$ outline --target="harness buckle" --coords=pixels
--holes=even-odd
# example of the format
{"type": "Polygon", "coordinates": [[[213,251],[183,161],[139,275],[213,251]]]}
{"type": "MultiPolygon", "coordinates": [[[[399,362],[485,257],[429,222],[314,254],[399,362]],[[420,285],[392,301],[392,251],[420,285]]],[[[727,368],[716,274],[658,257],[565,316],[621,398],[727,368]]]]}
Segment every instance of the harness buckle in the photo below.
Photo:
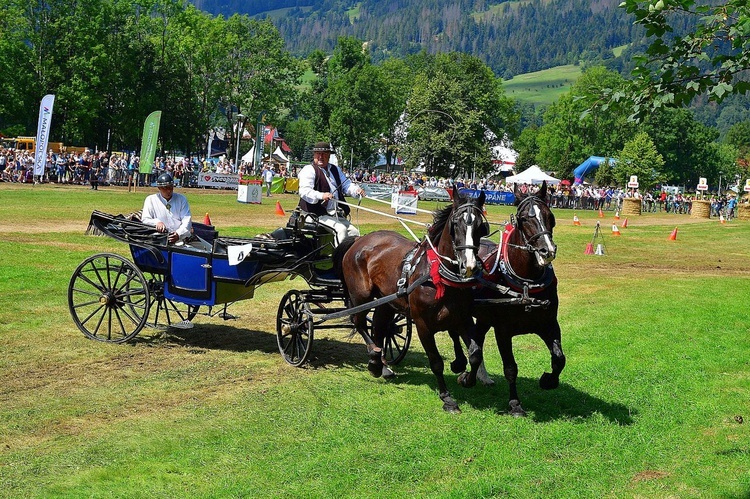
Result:
{"type": "Polygon", "coordinates": [[[405,277],[401,277],[397,282],[397,286],[400,288],[404,287],[406,284],[407,279],[405,277]]]}

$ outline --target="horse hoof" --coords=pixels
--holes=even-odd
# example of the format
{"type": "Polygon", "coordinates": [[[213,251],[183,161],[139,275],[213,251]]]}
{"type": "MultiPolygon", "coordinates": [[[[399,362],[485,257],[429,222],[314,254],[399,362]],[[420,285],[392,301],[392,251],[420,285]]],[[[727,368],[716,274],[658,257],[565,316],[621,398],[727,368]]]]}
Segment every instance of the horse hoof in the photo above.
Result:
{"type": "Polygon", "coordinates": [[[470,388],[476,385],[476,378],[472,379],[468,372],[463,372],[457,379],[458,383],[465,388],[470,388]]]}
{"type": "Polygon", "coordinates": [[[382,373],[383,373],[383,369],[382,365],[378,362],[371,359],[368,363],[368,370],[373,377],[377,378],[381,377],[382,373]]]}
{"type": "Polygon", "coordinates": [[[545,390],[549,390],[558,388],[559,384],[559,377],[549,373],[544,372],[540,379],[539,383],[541,388],[545,390]]]}
{"type": "Polygon", "coordinates": [[[382,377],[387,380],[390,380],[396,377],[396,375],[388,366],[384,365],[383,364],[382,371],[382,377]]]}
{"type": "Polygon", "coordinates": [[[509,409],[509,414],[514,417],[524,417],[527,415],[521,405],[519,400],[511,400],[509,403],[510,411],[509,409]]]}
{"type": "Polygon", "coordinates": [[[467,366],[467,362],[465,361],[460,361],[457,359],[450,363],[450,367],[451,371],[455,374],[457,374],[461,373],[465,371],[467,366]]]}
{"type": "Polygon", "coordinates": [[[456,401],[450,396],[449,392],[444,392],[439,395],[440,399],[444,402],[443,407],[443,411],[453,414],[460,414],[461,411],[456,401]]]}

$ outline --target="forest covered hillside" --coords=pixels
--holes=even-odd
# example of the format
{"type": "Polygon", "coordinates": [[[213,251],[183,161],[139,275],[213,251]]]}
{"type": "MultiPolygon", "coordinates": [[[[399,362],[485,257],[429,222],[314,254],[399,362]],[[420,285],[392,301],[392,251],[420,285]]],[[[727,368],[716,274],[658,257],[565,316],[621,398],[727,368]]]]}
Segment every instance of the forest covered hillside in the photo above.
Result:
{"type": "Polygon", "coordinates": [[[499,76],[508,79],[516,75],[586,60],[606,60],[612,58],[612,49],[630,43],[637,35],[632,20],[618,5],[621,0],[458,0],[193,0],[195,6],[209,13],[227,16],[237,13],[270,18],[285,40],[289,51],[298,56],[304,56],[318,48],[330,54],[340,36],[353,36],[368,43],[374,62],[392,56],[401,57],[424,50],[430,53],[458,51],[478,56],[499,76]]]}

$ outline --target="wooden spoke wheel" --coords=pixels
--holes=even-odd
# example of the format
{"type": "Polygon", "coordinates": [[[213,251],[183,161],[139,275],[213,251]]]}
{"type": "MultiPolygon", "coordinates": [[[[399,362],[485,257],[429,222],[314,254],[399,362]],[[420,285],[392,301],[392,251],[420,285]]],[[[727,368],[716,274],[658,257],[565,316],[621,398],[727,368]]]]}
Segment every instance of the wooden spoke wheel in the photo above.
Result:
{"type": "Polygon", "coordinates": [[[132,262],[116,254],[104,253],[92,256],[83,261],[74,272],[69,283],[68,294],[69,309],[74,322],[84,335],[94,340],[115,343],[125,342],[136,336],[146,323],[151,301],[148,285],[144,275],[132,262]]]}
{"type": "Polygon", "coordinates": [[[306,302],[299,291],[291,290],[286,293],[280,302],[277,315],[277,342],[280,353],[286,362],[296,367],[300,366],[308,360],[311,350],[314,333],[313,319],[306,302]]]}
{"type": "Polygon", "coordinates": [[[145,277],[147,281],[150,293],[150,300],[149,313],[146,325],[153,328],[160,329],[165,329],[173,325],[186,321],[192,321],[199,311],[200,306],[193,305],[189,305],[171,300],[164,296],[164,278],[163,274],[146,273],[145,277]]]}

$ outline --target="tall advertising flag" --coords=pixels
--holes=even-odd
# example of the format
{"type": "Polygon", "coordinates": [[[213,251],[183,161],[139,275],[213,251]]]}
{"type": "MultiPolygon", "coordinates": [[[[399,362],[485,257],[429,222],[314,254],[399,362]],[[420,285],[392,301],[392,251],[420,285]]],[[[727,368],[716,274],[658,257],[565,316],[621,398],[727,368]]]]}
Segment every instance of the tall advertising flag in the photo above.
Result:
{"type": "Polygon", "coordinates": [[[45,172],[46,160],[53,107],[55,96],[51,94],[47,94],[43,98],[40,105],[35,155],[34,166],[34,176],[43,176],[45,172]]]}
{"type": "Polygon", "coordinates": [[[145,120],[143,132],[139,171],[140,173],[149,174],[153,172],[154,161],[157,145],[161,115],[162,111],[154,111],[145,120]]]}

